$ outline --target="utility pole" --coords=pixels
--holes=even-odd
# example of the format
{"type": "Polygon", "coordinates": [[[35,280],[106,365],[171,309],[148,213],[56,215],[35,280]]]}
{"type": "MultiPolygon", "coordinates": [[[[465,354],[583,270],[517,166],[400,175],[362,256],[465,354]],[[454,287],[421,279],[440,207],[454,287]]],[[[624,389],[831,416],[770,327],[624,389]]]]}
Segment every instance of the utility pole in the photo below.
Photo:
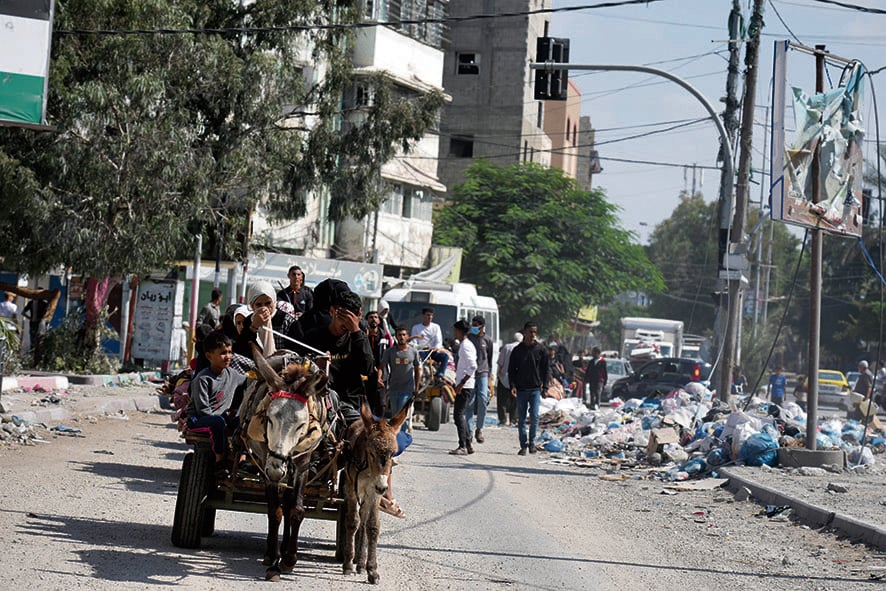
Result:
{"type": "MultiPolygon", "coordinates": [[[[740,48],[739,29],[742,16],[741,11],[740,0],[733,0],[733,5],[729,17],[729,57],[727,73],[726,94],[723,100],[726,104],[722,117],[728,138],[729,146],[733,144],[738,123],[737,115],[739,104],[736,91],[739,72],[740,56],[740,48]]],[[[718,276],[725,271],[724,260],[727,253],[732,213],[733,180],[731,173],[727,179],[726,167],[721,173],[719,197],[718,272],[718,276]]],[[[718,277],[718,288],[716,293],[717,309],[714,331],[714,343],[725,343],[726,339],[728,315],[722,295],[725,287],[725,281],[718,277]]],[[[725,376],[727,388],[724,392],[721,386],[717,388],[721,400],[727,400],[731,387],[731,371],[726,371],[725,356],[725,347],[720,347],[718,358],[722,361],[715,367],[715,374],[712,378],[712,384],[722,384],[725,376]]],[[[724,160],[726,152],[721,145],[719,159],[724,160]]]]}
{"type": "MultiPolygon", "coordinates": [[[[823,232],[819,226],[811,230],[811,253],[808,360],[807,373],[807,422],[805,448],[814,452],[817,446],[818,380],[820,333],[821,297],[822,281],[822,248],[823,232]]],[[[817,142],[810,167],[812,203],[821,203],[821,143],[817,142]]],[[[826,45],[815,45],[816,74],[815,74],[816,93],[824,92],[824,78],[826,45]]]]}
{"type": "MultiPolygon", "coordinates": [[[[749,37],[745,53],[745,77],[738,171],[736,187],[736,202],[735,213],[732,224],[730,254],[739,255],[747,262],[744,240],[744,231],[749,195],[755,101],[758,71],[759,42],[763,21],[764,0],[755,0],[749,27],[749,37]]],[[[740,359],[740,344],[739,340],[742,305],[741,290],[741,273],[743,269],[739,268],[737,277],[730,277],[728,281],[728,300],[729,310],[722,362],[723,371],[720,383],[720,400],[727,400],[733,367],[740,359]]]]}

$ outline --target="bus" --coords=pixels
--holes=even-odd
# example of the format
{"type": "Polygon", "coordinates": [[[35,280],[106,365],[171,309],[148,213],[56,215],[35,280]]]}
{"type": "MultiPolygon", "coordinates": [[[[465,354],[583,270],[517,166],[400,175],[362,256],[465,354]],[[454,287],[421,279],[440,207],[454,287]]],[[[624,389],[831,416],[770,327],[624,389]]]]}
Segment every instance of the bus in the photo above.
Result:
{"type": "MultiPolygon", "coordinates": [[[[496,300],[492,297],[478,295],[475,285],[464,283],[449,284],[439,283],[415,283],[405,287],[400,287],[389,290],[381,298],[390,305],[389,318],[396,327],[406,327],[410,332],[413,325],[421,322],[423,308],[434,308],[434,322],[440,325],[445,341],[451,341],[453,337],[453,324],[461,318],[468,322],[477,314],[485,319],[486,334],[493,342],[495,355],[501,346],[499,330],[499,309],[496,300]]],[[[494,365],[490,372],[495,373],[494,365]]]]}

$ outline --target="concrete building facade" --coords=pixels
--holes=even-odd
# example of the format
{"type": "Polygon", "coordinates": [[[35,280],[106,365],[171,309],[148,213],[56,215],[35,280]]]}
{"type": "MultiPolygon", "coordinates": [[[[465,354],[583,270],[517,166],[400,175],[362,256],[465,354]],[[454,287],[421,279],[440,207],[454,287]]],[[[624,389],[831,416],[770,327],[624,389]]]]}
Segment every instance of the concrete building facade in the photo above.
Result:
{"type": "MultiPolygon", "coordinates": [[[[437,177],[439,138],[436,130],[425,135],[409,153],[399,152],[394,159],[383,165],[382,176],[389,190],[389,196],[378,211],[362,220],[349,219],[339,224],[336,235],[336,249],[343,258],[376,262],[386,266],[386,273],[397,275],[425,268],[433,234],[432,203],[434,193],[447,190],[437,177]]],[[[357,74],[373,75],[382,73],[395,84],[396,93],[406,98],[430,91],[443,91],[443,56],[442,45],[444,28],[442,23],[421,23],[370,27],[357,31],[353,51],[353,63],[357,74]]],[[[445,17],[447,3],[439,0],[367,0],[365,4],[366,20],[393,22],[408,20],[437,19],[445,17]]],[[[356,109],[349,109],[349,117],[359,117],[359,100],[371,100],[371,89],[364,89],[364,99],[359,99],[359,87],[356,109]]]]}
{"type": "MultiPolygon", "coordinates": [[[[549,33],[550,14],[534,14],[514,17],[457,21],[450,23],[449,41],[444,47],[443,84],[453,101],[445,107],[441,120],[439,177],[449,189],[463,182],[465,170],[475,158],[484,158],[497,165],[507,165],[529,160],[548,167],[551,163],[551,141],[544,129],[544,103],[533,99],[534,74],[528,66],[535,58],[536,39],[549,33]]],[[[552,0],[451,0],[448,13],[453,17],[548,9],[552,7],[552,0]]]]}
{"type": "Polygon", "coordinates": [[[581,92],[571,79],[568,82],[566,101],[544,101],[544,130],[551,142],[550,167],[562,169],[566,175],[572,178],[577,178],[578,163],[580,151],[579,142],[581,92]]]}

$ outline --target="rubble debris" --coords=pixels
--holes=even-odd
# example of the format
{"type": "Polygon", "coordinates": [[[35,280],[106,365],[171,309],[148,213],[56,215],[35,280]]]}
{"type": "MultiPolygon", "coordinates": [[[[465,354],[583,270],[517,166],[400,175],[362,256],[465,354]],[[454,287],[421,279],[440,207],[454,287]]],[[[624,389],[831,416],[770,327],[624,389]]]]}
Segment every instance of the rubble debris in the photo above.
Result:
{"type": "MultiPolygon", "coordinates": [[[[775,406],[763,399],[732,397],[728,403],[718,400],[713,392],[696,382],[666,394],[655,393],[643,399],[611,399],[608,405],[594,410],[588,409],[579,398],[542,399],[540,411],[540,447],[552,457],[579,466],[617,466],[622,470],[634,470],[634,477],[676,482],[716,476],[719,467],[733,464],[759,466],[766,471],[778,466],[778,449],[805,446],[806,414],[794,401],[775,406]]],[[[866,426],[856,420],[821,419],[815,447],[824,450],[843,450],[849,458],[851,469],[862,470],[876,464],[876,455],[886,453],[886,434],[879,423],[866,426]]],[[[800,468],[798,474],[821,476],[825,470],[842,473],[842,466],[826,466],[822,468],[800,468]]]]}

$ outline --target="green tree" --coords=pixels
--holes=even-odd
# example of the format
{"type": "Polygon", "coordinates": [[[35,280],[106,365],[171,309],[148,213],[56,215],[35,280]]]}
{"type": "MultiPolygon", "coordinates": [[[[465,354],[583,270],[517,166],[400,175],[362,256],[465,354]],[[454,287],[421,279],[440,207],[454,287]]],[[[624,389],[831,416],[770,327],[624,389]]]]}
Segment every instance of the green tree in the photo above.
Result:
{"type": "Polygon", "coordinates": [[[479,160],[468,169],[466,182],[454,188],[450,203],[437,211],[435,222],[435,243],[464,248],[463,280],[477,284],[483,292],[495,296],[501,308],[503,330],[514,330],[531,318],[550,328],[572,318],[583,304],[606,301],[625,290],[661,286],[661,278],[638,245],[632,243],[632,235],[618,226],[617,208],[607,202],[602,191],[585,191],[558,169],[547,169],[528,163],[503,167],[479,160]]]}
{"type": "Polygon", "coordinates": [[[46,134],[17,129],[0,129],[0,168],[29,181],[37,190],[0,192],[0,206],[32,210],[0,249],[0,265],[9,270],[38,274],[58,265],[69,265],[78,273],[99,276],[147,271],[190,252],[191,233],[204,227],[237,226],[260,198],[273,216],[292,220],[305,214],[307,195],[321,187],[331,188],[329,217],[361,216],[381,202],[380,167],[400,148],[409,148],[432,124],[443,95],[434,92],[416,96],[396,93],[381,75],[371,80],[376,99],[359,120],[343,125],[342,96],[358,82],[350,66],[351,28],[319,27],[297,30],[291,28],[358,21],[362,4],[355,0],[278,2],[263,0],[248,3],[149,0],[57,1],[53,44],[47,119],[57,130],[46,134]],[[204,33],[165,34],[82,34],[74,30],[164,29],[208,30],[204,33]],[[39,236],[41,249],[20,248],[34,243],[27,236],[39,236]],[[321,69],[327,73],[317,81],[306,72],[321,69]]]}
{"type": "Polygon", "coordinates": [[[649,290],[652,302],[647,312],[649,316],[683,320],[685,333],[710,335],[714,324],[715,306],[711,295],[717,288],[717,244],[718,228],[716,203],[706,203],[701,193],[690,195],[684,192],[670,217],[657,225],[651,234],[648,252],[650,259],[663,275],[665,288],[657,292],[649,290]]]}

